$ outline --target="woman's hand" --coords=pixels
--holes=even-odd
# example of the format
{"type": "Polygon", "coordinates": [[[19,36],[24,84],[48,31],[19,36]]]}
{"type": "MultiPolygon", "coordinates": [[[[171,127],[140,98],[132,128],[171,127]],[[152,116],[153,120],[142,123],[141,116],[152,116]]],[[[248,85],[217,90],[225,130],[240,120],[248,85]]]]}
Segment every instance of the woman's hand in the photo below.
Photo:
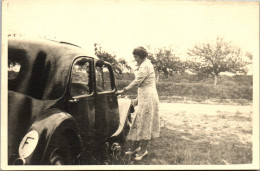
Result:
{"type": "Polygon", "coordinates": [[[125,87],[121,90],[119,90],[114,94],[119,95],[127,91],[127,89],[125,87]]]}
{"type": "Polygon", "coordinates": [[[119,95],[121,94],[124,93],[124,90],[119,90],[114,94],[119,95]]]}

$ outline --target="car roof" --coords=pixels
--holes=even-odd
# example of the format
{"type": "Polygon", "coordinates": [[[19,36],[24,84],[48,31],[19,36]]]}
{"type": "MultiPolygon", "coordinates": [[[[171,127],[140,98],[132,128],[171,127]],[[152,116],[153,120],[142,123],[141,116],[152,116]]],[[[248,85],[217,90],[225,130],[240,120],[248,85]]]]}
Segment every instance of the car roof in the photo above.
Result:
{"type": "Polygon", "coordinates": [[[56,55],[57,59],[59,57],[63,57],[64,59],[64,56],[69,57],[65,59],[67,60],[75,60],[73,59],[77,56],[87,56],[91,58],[100,59],[97,57],[92,55],[93,53],[88,52],[84,49],[74,44],[69,42],[52,40],[47,39],[33,38],[14,37],[12,38],[8,38],[8,46],[13,46],[31,50],[36,48],[38,50],[42,50],[48,52],[54,52],[60,55],[56,55]]]}
{"type": "Polygon", "coordinates": [[[80,56],[86,56],[93,59],[98,59],[98,57],[92,57],[83,49],[75,45],[70,44],[65,42],[59,42],[50,40],[38,39],[16,38],[8,38],[8,55],[9,61],[11,58],[22,62],[22,67],[17,79],[8,82],[11,89],[12,85],[15,87],[13,91],[29,95],[37,94],[41,87],[43,92],[38,94],[36,98],[41,99],[55,99],[61,96],[62,93],[64,93],[64,89],[69,79],[69,75],[72,62],[76,58],[80,56]]]}

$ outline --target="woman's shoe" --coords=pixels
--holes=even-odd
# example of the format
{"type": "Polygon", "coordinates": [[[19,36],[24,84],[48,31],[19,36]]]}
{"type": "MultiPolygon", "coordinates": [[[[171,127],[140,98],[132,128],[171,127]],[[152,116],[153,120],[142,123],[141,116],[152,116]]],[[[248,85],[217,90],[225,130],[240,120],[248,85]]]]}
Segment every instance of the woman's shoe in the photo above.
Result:
{"type": "Polygon", "coordinates": [[[130,151],[125,152],[125,155],[131,155],[135,153],[140,151],[141,149],[141,147],[139,147],[133,151],[129,150],[130,151]]]}
{"type": "Polygon", "coordinates": [[[135,159],[133,160],[139,161],[143,159],[143,157],[147,155],[148,153],[147,149],[140,157],[137,153],[135,159]]]}

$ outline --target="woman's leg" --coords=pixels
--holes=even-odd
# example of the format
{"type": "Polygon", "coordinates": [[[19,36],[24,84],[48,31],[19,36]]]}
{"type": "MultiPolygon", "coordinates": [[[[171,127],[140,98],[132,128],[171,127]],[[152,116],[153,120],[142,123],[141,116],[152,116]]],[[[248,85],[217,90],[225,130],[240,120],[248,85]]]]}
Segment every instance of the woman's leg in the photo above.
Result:
{"type": "Polygon", "coordinates": [[[143,157],[147,155],[148,153],[148,151],[147,151],[150,140],[142,140],[141,143],[141,149],[136,156],[134,160],[139,161],[143,159],[143,157]]]}
{"type": "Polygon", "coordinates": [[[125,155],[131,155],[139,151],[140,149],[140,141],[131,141],[130,144],[128,151],[125,152],[125,155]]]}
{"type": "Polygon", "coordinates": [[[138,155],[142,155],[144,152],[145,154],[145,152],[148,148],[150,140],[141,140],[140,143],[141,145],[141,149],[138,153],[138,155]]]}
{"type": "Polygon", "coordinates": [[[130,151],[134,151],[135,150],[139,147],[140,147],[140,141],[134,141],[130,140],[132,141],[128,141],[128,146],[130,151]]]}
{"type": "Polygon", "coordinates": [[[138,148],[139,146],[140,148],[140,141],[134,141],[133,145],[133,149],[131,150],[134,150],[138,148]]]}

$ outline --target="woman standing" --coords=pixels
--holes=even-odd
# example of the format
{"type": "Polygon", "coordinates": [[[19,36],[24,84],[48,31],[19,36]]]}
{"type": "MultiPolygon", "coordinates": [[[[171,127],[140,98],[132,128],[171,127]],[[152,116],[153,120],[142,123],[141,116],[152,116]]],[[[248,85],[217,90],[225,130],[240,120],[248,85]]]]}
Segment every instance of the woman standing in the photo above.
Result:
{"type": "Polygon", "coordinates": [[[156,81],[154,69],[152,64],[149,59],[147,59],[148,54],[145,48],[141,47],[136,47],[133,51],[134,58],[138,65],[139,66],[137,74],[134,81],[131,82],[128,86],[123,88],[123,89],[118,91],[117,94],[123,93],[137,86],[138,88],[138,98],[137,96],[138,103],[138,107],[135,118],[130,129],[127,139],[133,141],[133,144],[130,150],[125,153],[130,155],[136,152],[138,152],[136,155],[135,160],[142,160],[143,157],[148,154],[147,148],[149,143],[151,139],[159,137],[160,132],[159,121],[159,100],[156,88],[156,81]]]}

